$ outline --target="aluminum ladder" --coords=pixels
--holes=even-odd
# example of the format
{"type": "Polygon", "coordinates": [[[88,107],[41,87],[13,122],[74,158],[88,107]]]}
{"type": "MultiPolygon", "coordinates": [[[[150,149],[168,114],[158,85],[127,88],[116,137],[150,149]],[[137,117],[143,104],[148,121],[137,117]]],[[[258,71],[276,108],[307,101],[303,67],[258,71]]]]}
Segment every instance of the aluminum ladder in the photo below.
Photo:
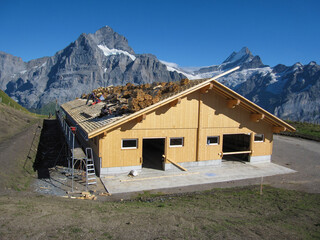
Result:
{"type": "Polygon", "coordinates": [[[86,148],[86,182],[86,186],[88,187],[90,185],[97,184],[95,169],[93,155],[92,148],[86,148]]]}

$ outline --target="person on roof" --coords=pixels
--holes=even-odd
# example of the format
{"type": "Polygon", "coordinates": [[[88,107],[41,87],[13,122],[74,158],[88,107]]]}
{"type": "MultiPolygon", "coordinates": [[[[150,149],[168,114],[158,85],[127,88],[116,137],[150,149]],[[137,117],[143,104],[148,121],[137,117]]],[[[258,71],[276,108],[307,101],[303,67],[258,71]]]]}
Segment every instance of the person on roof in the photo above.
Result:
{"type": "Polygon", "coordinates": [[[88,95],[86,105],[88,104],[89,100],[93,100],[93,102],[95,98],[95,94],[93,92],[88,95]]]}
{"type": "Polygon", "coordinates": [[[90,105],[94,105],[102,101],[103,99],[104,101],[104,98],[102,94],[99,99],[98,97],[97,97],[93,91],[90,95],[89,93],[87,100],[86,105],[88,104],[89,100],[93,100],[93,103],[90,105]]]}

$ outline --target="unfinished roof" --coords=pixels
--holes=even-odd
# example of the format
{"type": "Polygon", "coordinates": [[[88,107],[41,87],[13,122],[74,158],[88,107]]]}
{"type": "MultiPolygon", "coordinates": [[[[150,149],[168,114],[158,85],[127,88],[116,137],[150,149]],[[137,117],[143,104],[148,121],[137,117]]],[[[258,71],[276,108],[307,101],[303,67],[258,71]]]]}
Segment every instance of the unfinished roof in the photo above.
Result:
{"type": "MultiPolygon", "coordinates": [[[[119,103],[101,102],[91,106],[92,101],[89,101],[89,105],[86,104],[87,100],[85,99],[78,99],[65,103],[61,107],[73,120],[77,126],[81,128],[82,132],[86,135],[87,138],[91,138],[101,134],[111,129],[119,126],[126,122],[142,117],[153,110],[169,103],[174,102],[187,95],[198,90],[204,91],[210,89],[225,97],[229,105],[236,105],[245,109],[251,113],[254,118],[262,119],[274,126],[274,132],[289,130],[287,131],[296,131],[293,127],[255,104],[222,84],[214,80],[238,69],[237,67],[212,78],[208,79],[193,80],[173,91],[161,95],[159,99],[146,106],[142,107],[138,105],[138,111],[131,102],[131,108],[127,110],[126,103],[119,103]],[[113,110],[109,115],[101,116],[101,111],[105,108],[106,105],[113,110]]],[[[152,88],[153,89],[157,89],[157,86],[152,88]]]]}

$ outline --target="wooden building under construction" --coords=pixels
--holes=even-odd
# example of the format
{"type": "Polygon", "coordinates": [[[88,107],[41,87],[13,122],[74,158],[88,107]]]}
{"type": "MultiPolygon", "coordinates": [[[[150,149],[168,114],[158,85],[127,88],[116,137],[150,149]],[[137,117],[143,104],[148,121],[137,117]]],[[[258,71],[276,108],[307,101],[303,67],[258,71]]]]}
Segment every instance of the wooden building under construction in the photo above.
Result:
{"type": "Polygon", "coordinates": [[[100,118],[96,116],[105,103],[101,102],[92,106],[86,104],[86,99],[77,99],[66,103],[61,106],[66,115],[67,123],[77,127],[77,136],[83,147],[91,147],[94,152],[96,169],[98,174],[108,174],[126,172],[134,169],[139,170],[145,167],[166,170],[181,166],[185,168],[196,166],[215,166],[220,165],[222,160],[229,160],[246,161],[251,163],[270,162],[272,153],[273,141],[273,134],[282,131],[296,131],[293,127],[215,80],[229,72],[227,72],[216,77],[202,81],[200,83],[184,89],[152,105],[133,113],[119,116],[108,116],[100,118]]]}

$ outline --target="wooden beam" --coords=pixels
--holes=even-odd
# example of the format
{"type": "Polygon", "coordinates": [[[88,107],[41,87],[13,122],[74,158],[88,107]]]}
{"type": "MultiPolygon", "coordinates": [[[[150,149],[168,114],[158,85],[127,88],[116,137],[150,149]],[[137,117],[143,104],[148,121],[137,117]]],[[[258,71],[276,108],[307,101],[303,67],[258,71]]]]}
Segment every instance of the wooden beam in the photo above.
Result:
{"type": "Polygon", "coordinates": [[[106,131],[102,133],[104,134],[102,136],[103,138],[107,136],[107,132],[106,131]]]}
{"type": "Polygon", "coordinates": [[[283,131],[286,131],[286,128],[284,127],[277,126],[273,126],[272,130],[273,130],[274,133],[279,133],[283,131]]]}
{"type": "Polygon", "coordinates": [[[238,99],[228,99],[227,102],[227,107],[232,109],[233,108],[234,108],[239,105],[241,101],[238,99]]]}
{"type": "Polygon", "coordinates": [[[254,122],[258,122],[263,119],[264,119],[265,115],[264,114],[256,113],[251,113],[250,118],[252,119],[250,120],[254,122]]]}
{"type": "Polygon", "coordinates": [[[170,102],[170,107],[175,107],[176,105],[181,103],[181,98],[178,98],[174,100],[175,101],[170,102]]]}
{"type": "Polygon", "coordinates": [[[187,171],[187,169],[186,169],[174,161],[169,159],[164,156],[166,155],[162,155],[163,157],[164,158],[177,167],[184,171],[187,171]]]}
{"type": "Polygon", "coordinates": [[[137,123],[139,123],[146,119],[146,114],[144,114],[140,115],[140,116],[136,118],[137,123]]]}
{"type": "Polygon", "coordinates": [[[202,88],[200,91],[202,94],[209,93],[207,92],[213,88],[213,83],[210,83],[210,84],[202,88]]]}

